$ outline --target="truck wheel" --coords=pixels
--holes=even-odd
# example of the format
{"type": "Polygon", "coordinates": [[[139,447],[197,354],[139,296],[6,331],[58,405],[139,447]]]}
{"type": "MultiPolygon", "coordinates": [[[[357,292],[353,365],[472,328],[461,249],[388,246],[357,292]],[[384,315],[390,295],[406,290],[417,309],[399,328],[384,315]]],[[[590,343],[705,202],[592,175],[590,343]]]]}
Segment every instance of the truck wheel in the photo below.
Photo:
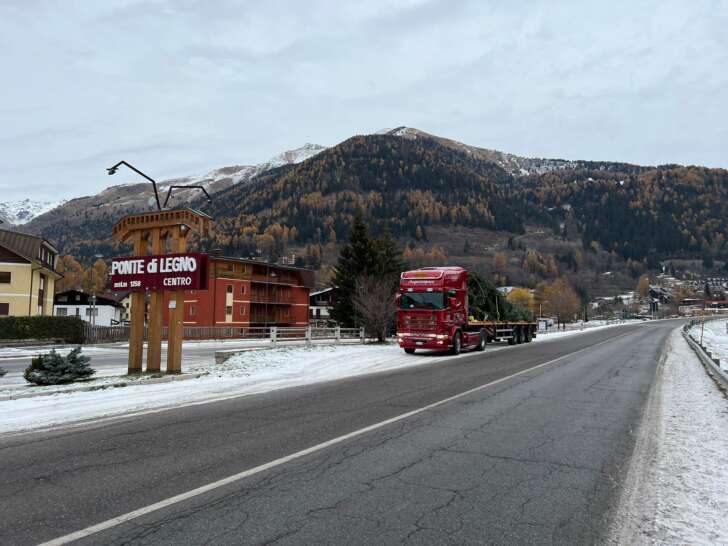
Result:
{"type": "Polygon", "coordinates": [[[480,339],[478,344],[476,348],[477,351],[484,351],[487,342],[487,338],[483,332],[481,332],[480,335],[480,339]]]}
{"type": "Polygon", "coordinates": [[[515,328],[514,335],[516,340],[516,344],[521,344],[523,341],[523,334],[522,329],[520,326],[515,328]]]}
{"type": "Polygon", "coordinates": [[[415,349],[413,348],[404,348],[404,352],[408,354],[413,354],[415,353],[415,349]]]}
{"type": "Polygon", "coordinates": [[[453,338],[453,344],[451,350],[451,355],[458,355],[461,353],[462,345],[462,337],[460,332],[456,332],[453,338]]]}
{"type": "Polygon", "coordinates": [[[530,327],[526,329],[525,334],[525,343],[530,343],[532,340],[532,331],[530,327]]]}

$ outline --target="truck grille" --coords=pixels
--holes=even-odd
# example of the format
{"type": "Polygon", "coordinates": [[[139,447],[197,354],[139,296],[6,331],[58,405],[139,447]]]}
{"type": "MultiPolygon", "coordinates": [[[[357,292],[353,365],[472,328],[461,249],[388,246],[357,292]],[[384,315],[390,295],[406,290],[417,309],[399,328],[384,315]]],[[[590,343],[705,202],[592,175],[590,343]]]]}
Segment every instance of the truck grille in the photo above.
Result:
{"type": "Polygon", "coordinates": [[[436,321],[434,315],[406,315],[404,318],[404,326],[409,330],[418,331],[427,331],[435,329],[436,321]]]}

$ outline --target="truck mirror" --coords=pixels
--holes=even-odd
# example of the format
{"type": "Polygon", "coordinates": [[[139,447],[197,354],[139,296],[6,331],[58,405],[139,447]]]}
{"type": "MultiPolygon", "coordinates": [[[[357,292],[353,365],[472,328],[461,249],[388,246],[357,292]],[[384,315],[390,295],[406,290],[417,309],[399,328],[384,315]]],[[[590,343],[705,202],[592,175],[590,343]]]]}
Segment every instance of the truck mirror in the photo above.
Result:
{"type": "Polygon", "coordinates": [[[457,292],[453,289],[452,289],[448,291],[448,297],[450,298],[454,298],[457,296],[457,292]]]}
{"type": "Polygon", "coordinates": [[[395,296],[395,302],[396,306],[399,306],[401,301],[401,294],[399,293],[398,292],[395,296]]]}

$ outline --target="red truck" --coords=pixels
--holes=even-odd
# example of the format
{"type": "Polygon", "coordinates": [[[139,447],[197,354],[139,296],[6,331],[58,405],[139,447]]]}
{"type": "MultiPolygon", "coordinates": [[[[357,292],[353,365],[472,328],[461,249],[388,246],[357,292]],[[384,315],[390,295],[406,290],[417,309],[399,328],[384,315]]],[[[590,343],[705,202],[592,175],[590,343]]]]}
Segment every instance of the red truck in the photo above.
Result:
{"type": "Polygon", "coordinates": [[[413,354],[416,349],[446,351],[457,354],[466,349],[484,350],[487,343],[494,341],[506,341],[511,345],[530,342],[536,336],[537,322],[519,321],[481,320],[476,320],[468,313],[468,272],[460,267],[429,267],[401,273],[400,289],[396,297],[398,342],[407,354],[413,354]]]}

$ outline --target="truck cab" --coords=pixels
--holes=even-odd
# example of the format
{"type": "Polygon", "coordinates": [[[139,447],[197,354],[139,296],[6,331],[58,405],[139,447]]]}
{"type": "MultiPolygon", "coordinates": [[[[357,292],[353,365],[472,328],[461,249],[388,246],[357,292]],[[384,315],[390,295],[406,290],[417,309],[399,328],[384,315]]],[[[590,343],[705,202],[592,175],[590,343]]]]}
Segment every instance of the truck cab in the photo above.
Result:
{"type": "Polygon", "coordinates": [[[432,267],[403,272],[400,279],[400,288],[397,298],[397,322],[399,346],[409,353],[413,353],[417,349],[425,349],[458,353],[463,349],[474,348],[483,350],[486,340],[480,328],[473,331],[468,326],[468,275],[466,270],[460,267],[432,267]]]}

